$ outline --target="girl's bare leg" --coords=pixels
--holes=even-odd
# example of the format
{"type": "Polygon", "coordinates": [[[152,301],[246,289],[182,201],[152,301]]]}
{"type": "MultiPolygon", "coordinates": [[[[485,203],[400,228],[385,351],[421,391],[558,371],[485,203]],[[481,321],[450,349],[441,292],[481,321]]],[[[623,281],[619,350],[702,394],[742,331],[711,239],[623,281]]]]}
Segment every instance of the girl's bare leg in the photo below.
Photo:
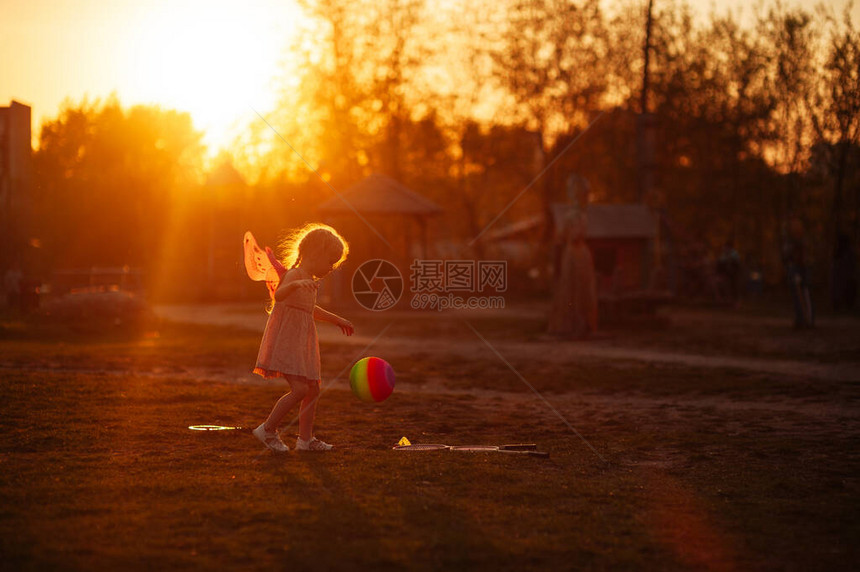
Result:
{"type": "Polygon", "coordinates": [[[305,396],[301,403],[299,419],[299,437],[305,441],[309,441],[313,435],[313,427],[315,416],[315,412],[320,392],[319,384],[315,381],[307,382],[306,387],[307,391],[305,396]]]}
{"type": "Polygon", "coordinates": [[[291,388],[291,392],[281,397],[273,408],[265,423],[264,429],[269,432],[275,431],[280,424],[294,407],[305,399],[308,392],[308,384],[305,380],[300,381],[288,379],[291,388]]]}

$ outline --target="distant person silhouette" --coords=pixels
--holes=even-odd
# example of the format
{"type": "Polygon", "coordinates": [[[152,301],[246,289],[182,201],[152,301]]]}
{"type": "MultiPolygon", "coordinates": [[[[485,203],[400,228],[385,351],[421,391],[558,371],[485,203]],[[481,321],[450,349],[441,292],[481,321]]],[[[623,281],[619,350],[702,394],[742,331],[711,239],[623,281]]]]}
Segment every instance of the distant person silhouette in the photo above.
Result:
{"type": "Polygon", "coordinates": [[[583,338],[595,332],[598,326],[598,302],[594,262],[590,249],[586,242],[588,194],[590,188],[584,179],[576,175],[570,175],[567,182],[569,205],[561,205],[559,212],[564,214],[558,219],[557,239],[560,250],[558,273],[555,279],[551,311],[549,318],[548,330],[550,334],[573,338],[583,338]]]}
{"type": "Polygon", "coordinates": [[[8,307],[13,311],[18,311],[22,309],[23,305],[23,289],[24,277],[19,264],[15,263],[6,271],[4,278],[4,289],[6,294],[8,307]]]}
{"type": "Polygon", "coordinates": [[[798,329],[810,328],[814,327],[815,319],[815,313],[808,273],[807,248],[805,240],[803,223],[798,219],[792,219],[789,224],[788,235],[783,246],[783,259],[790,292],[792,297],[795,313],[794,327],[798,329]]]}
{"type": "Polygon", "coordinates": [[[726,241],[721,251],[717,261],[717,274],[720,280],[720,294],[723,300],[737,306],[740,300],[739,295],[739,276],[741,267],[739,254],[734,247],[734,243],[731,239],[726,241]]]}

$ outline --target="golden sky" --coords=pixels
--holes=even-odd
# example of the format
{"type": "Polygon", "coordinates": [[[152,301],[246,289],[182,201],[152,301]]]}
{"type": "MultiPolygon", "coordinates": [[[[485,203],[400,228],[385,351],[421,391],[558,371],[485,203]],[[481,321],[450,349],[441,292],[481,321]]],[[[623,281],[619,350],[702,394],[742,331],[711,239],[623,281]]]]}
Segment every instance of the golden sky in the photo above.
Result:
{"type": "MultiPolygon", "coordinates": [[[[76,103],[87,96],[94,100],[116,93],[122,104],[151,103],[190,112],[197,128],[204,130],[211,153],[228,144],[236,133],[257,118],[252,109],[265,113],[277,100],[275,81],[286,73],[283,63],[286,47],[302,17],[299,8],[290,0],[1,0],[0,15],[0,105],[7,105],[13,99],[32,106],[34,139],[44,118],[55,118],[65,97],[76,103]]],[[[732,7],[748,11],[749,0],[690,0],[690,4],[704,15],[717,5],[716,12],[732,7]]],[[[816,1],[786,0],[787,4],[814,6],[816,1]]],[[[843,6],[847,0],[829,0],[830,5],[843,6]]],[[[855,6],[854,17],[860,17],[860,6],[855,6]]],[[[604,0],[610,8],[616,0],[604,0]]]]}
{"type": "Polygon", "coordinates": [[[191,112],[196,127],[206,131],[206,142],[213,148],[230,141],[232,132],[254,115],[251,108],[270,109],[276,100],[273,85],[287,43],[301,13],[290,1],[168,0],[3,0],[0,35],[0,106],[13,99],[32,106],[34,132],[45,118],[56,117],[61,102],[68,97],[77,102],[86,96],[101,99],[115,92],[123,105],[152,103],[191,112]]]}

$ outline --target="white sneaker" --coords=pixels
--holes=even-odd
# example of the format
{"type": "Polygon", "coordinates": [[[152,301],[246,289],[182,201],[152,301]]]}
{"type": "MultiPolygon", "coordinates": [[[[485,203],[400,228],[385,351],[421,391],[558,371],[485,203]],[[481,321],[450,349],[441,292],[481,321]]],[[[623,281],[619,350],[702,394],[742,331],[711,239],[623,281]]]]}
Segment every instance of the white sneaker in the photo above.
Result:
{"type": "Polygon", "coordinates": [[[331,450],[333,446],[313,437],[308,442],[298,437],[296,444],[296,451],[326,451],[331,450]]]}
{"type": "Polygon", "coordinates": [[[281,440],[277,432],[277,431],[268,432],[265,428],[265,422],[255,429],[252,433],[256,437],[265,445],[270,449],[276,452],[288,452],[289,448],[281,440]]]}

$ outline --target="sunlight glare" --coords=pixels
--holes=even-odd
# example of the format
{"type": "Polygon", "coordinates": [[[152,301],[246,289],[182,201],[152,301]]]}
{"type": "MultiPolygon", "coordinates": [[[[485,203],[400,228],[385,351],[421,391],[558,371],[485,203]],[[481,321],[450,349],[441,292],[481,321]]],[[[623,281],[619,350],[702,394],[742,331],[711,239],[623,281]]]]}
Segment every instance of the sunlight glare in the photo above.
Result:
{"type": "Polygon", "coordinates": [[[221,0],[204,2],[185,0],[147,4],[136,20],[135,28],[125,43],[126,53],[115,56],[122,58],[125,77],[120,82],[128,92],[121,94],[124,100],[153,103],[191,113],[196,128],[206,131],[204,141],[212,152],[228,144],[246,124],[252,107],[268,109],[274,106],[277,94],[273,85],[285,50],[301,14],[294,4],[282,2],[273,14],[272,2],[237,3],[221,0]]]}

